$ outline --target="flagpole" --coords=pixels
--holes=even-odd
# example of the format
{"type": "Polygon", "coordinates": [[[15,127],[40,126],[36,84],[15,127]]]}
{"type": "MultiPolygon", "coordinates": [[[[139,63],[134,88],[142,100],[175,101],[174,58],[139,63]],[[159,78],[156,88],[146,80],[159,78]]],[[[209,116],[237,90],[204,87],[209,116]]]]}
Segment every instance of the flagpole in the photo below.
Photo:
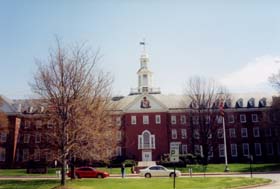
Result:
{"type": "Polygon", "coordinates": [[[223,134],[224,138],[223,136],[224,140],[224,149],[225,163],[225,170],[223,171],[227,172],[231,170],[229,169],[228,165],[227,152],[226,137],[225,122],[224,115],[222,116],[223,124],[223,134]]]}

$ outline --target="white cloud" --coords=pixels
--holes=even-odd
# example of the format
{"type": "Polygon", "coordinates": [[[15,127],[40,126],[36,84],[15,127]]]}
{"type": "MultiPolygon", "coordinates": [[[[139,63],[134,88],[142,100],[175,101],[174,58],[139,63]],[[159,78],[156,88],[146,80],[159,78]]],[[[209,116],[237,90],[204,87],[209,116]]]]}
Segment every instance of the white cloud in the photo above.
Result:
{"type": "Polygon", "coordinates": [[[230,89],[229,90],[247,91],[262,90],[266,90],[269,86],[268,79],[273,73],[277,73],[280,68],[280,57],[270,56],[264,56],[256,58],[254,61],[248,63],[242,68],[241,69],[228,74],[219,81],[230,89]]]}

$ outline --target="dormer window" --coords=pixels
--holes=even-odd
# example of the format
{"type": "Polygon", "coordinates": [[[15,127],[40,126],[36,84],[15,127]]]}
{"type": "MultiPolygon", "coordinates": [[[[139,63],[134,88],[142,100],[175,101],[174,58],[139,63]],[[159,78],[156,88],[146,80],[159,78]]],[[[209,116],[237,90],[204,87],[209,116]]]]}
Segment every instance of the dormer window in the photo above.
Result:
{"type": "Polygon", "coordinates": [[[247,107],[250,108],[254,108],[255,106],[255,100],[256,99],[252,98],[248,100],[247,107]]]}
{"type": "Polygon", "coordinates": [[[232,106],[231,101],[230,99],[229,99],[225,101],[224,108],[231,108],[231,104],[232,106]]]}
{"type": "Polygon", "coordinates": [[[266,98],[261,98],[263,99],[260,99],[259,103],[259,107],[266,107],[266,98]]]}
{"type": "Polygon", "coordinates": [[[241,97],[236,103],[236,108],[242,108],[243,106],[243,99],[241,97]]]}

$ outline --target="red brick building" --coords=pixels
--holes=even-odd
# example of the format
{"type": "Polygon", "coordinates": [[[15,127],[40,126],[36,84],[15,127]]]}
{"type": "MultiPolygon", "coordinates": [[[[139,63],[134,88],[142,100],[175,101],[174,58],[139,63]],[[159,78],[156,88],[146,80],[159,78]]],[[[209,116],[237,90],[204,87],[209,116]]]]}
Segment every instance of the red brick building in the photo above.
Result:
{"type": "MultiPolygon", "coordinates": [[[[163,95],[158,88],[153,88],[152,83],[152,73],[148,68],[149,58],[145,52],[140,58],[140,68],[137,73],[138,75],[138,88],[132,89],[130,95],[123,97],[115,97],[111,100],[116,103],[118,108],[111,113],[120,129],[118,134],[120,142],[115,155],[140,161],[160,160],[164,154],[169,154],[170,149],[170,145],[175,143],[180,146],[180,154],[199,154],[201,149],[200,145],[190,142],[193,138],[198,141],[199,137],[195,132],[191,130],[190,124],[197,125],[197,119],[191,114],[190,101],[183,95],[163,95]]],[[[247,161],[249,156],[253,155],[255,162],[267,162],[278,161],[280,154],[280,137],[279,121],[272,115],[270,105],[272,100],[272,96],[257,94],[242,94],[240,95],[234,94],[231,103],[225,103],[225,119],[227,146],[227,151],[229,162],[238,162],[247,161]]],[[[9,119],[9,125],[0,125],[0,167],[21,167],[25,165],[28,160],[41,161],[52,163],[56,156],[57,149],[51,149],[48,143],[49,140],[44,133],[52,132],[53,126],[44,116],[45,110],[43,106],[37,106],[33,105],[27,100],[10,100],[4,97],[4,103],[1,108],[7,115],[9,119]]],[[[218,130],[218,134],[211,136],[217,140],[215,146],[211,146],[210,161],[217,162],[224,162],[224,151],[222,130],[218,130]]]]}

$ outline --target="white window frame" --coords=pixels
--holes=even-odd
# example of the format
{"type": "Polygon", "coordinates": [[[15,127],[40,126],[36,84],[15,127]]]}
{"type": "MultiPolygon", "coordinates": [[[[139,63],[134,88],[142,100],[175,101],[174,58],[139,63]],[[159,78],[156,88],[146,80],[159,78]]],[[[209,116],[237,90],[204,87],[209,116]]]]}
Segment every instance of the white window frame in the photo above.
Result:
{"type": "Polygon", "coordinates": [[[138,149],[155,149],[155,135],[153,135],[149,132],[151,131],[146,130],[144,131],[143,131],[141,135],[138,135],[138,149]],[[149,142],[148,146],[145,146],[144,143],[145,142],[144,139],[144,135],[146,132],[149,136],[149,142]]]}
{"type": "Polygon", "coordinates": [[[219,115],[217,115],[216,118],[216,120],[218,124],[222,124],[223,122],[223,116],[219,115]]]}
{"type": "Polygon", "coordinates": [[[219,150],[219,157],[224,157],[225,156],[224,152],[225,154],[224,149],[224,144],[219,144],[219,148],[218,146],[219,150]]]}
{"type": "Polygon", "coordinates": [[[122,132],[121,131],[117,131],[117,140],[120,141],[122,140],[122,132]]]}
{"type": "Polygon", "coordinates": [[[0,134],[2,144],[3,143],[7,142],[7,133],[6,132],[1,132],[0,134]]]}
{"type": "Polygon", "coordinates": [[[118,146],[116,148],[116,156],[122,156],[122,147],[118,146]]]}
{"type": "Polygon", "coordinates": [[[27,129],[31,127],[31,121],[29,120],[25,120],[24,123],[24,128],[27,129]]]}
{"type": "Polygon", "coordinates": [[[273,143],[266,143],[266,147],[267,155],[271,156],[275,154],[274,153],[273,143]],[[270,148],[271,151],[269,151],[270,148]]]}
{"type": "Polygon", "coordinates": [[[188,148],[187,144],[182,144],[181,149],[182,147],[182,154],[188,154],[188,148]]]}
{"type": "Polygon", "coordinates": [[[254,127],[253,130],[253,135],[255,138],[260,137],[260,131],[259,127],[254,127]]]}
{"type": "Polygon", "coordinates": [[[172,139],[177,139],[177,130],[176,129],[172,129],[171,131],[172,135],[171,133],[172,136],[172,139]]]}
{"type": "Polygon", "coordinates": [[[181,115],[180,118],[181,125],[185,125],[186,123],[186,115],[181,115]]]}
{"type": "Polygon", "coordinates": [[[131,118],[131,125],[136,125],[137,123],[137,117],[134,115],[132,115],[131,118]]]}
{"type": "Polygon", "coordinates": [[[237,157],[238,156],[237,145],[238,144],[231,144],[231,156],[233,157],[237,157]]]}
{"type": "Polygon", "coordinates": [[[200,133],[198,129],[194,129],[193,134],[194,139],[200,139],[200,133]]]}
{"type": "Polygon", "coordinates": [[[23,149],[23,153],[22,160],[25,161],[29,160],[29,149],[23,149]]]}
{"type": "Polygon", "coordinates": [[[187,139],[187,129],[181,129],[181,138],[183,139],[187,139]]]}
{"type": "Polygon", "coordinates": [[[121,126],[121,116],[117,116],[116,119],[116,124],[117,126],[121,126]]]}
{"type": "Polygon", "coordinates": [[[34,149],[34,161],[40,161],[41,155],[40,149],[36,148],[38,149],[34,149]]]}
{"type": "Polygon", "coordinates": [[[246,114],[240,114],[240,123],[246,123],[247,122],[246,118],[246,114]]]}
{"type": "Polygon", "coordinates": [[[171,115],[171,123],[172,125],[176,125],[177,121],[176,115],[171,115]]]}
{"type": "Polygon", "coordinates": [[[248,129],[246,128],[241,128],[241,137],[244,138],[248,138],[248,129]]]}
{"type": "Polygon", "coordinates": [[[193,125],[199,125],[199,117],[197,116],[192,116],[192,121],[193,125]]]}
{"type": "Polygon", "coordinates": [[[261,143],[254,143],[255,155],[258,156],[262,156],[262,154],[261,143]],[[259,153],[257,153],[257,147],[259,149],[259,153]]]}
{"type": "Polygon", "coordinates": [[[205,124],[210,124],[210,116],[208,115],[206,116],[205,117],[205,124]]]}
{"type": "Polygon", "coordinates": [[[217,134],[218,138],[221,139],[224,137],[223,130],[224,129],[218,129],[217,134]]]}
{"type": "Polygon", "coordinates": [[[24,134],[23,138],[23,142],[27,144],[30,142],[30,134],[24,134]]]}
{"type": "Polygon", "coordinates": [[[244,156],[248,157],[250,153],[249,144],[247,143],[242,143],[242,148],[243,156],[244,156]],[[247,146],[248,153],[246,153],[245,149],[246,149],[247,146]],[[245,148],[245,146],[246,146],[246,147],[245,148]]]}
{"type": "Polygon", "coordinates": [[[156,115],[155,118],[155,123],[157,124],[161,124],[161,115],[156,115]]]}
{"type": "Polygon", "coordinates": [[[232,124],[233,123],[235,122],[235,118],[233,114],[229,114],[231,115],[228,115],[228,123],[232,124]]]}
{"type": "Polygon", "coordinates": [[[229,128],[229,137],[232,138],[236,138],[236,129],[234,128],[229,128]]]}
{"type": "Polygon", "coordinates": [[[35,125],[36,123],[36,129],[38,129],[42,128],[42,120],[36,120],[35,125]]]}
{"type": "Polygon", "coordinates": [[[47,123],[47,128],[51,129],[52,127],[53,129],[53,122],[50,120],[48,120],[47,123]]]}
{"type": "Polygon", "coordinates": [[[258,114],[252,114],[251,117],[253,123],[255,123],[259,122],[258,118],[258,114]]]}
{"type": "Polygon", "coordinates": [[[148,125],[149,123],[149,115],[143,115],[143,125],[148,125]]]}
{"type": "Polygon", "coordinates": [[[36,144],[41,143],[41,133],[36,133],[35,136],[35,143],[38,143],[36,144]]]}

